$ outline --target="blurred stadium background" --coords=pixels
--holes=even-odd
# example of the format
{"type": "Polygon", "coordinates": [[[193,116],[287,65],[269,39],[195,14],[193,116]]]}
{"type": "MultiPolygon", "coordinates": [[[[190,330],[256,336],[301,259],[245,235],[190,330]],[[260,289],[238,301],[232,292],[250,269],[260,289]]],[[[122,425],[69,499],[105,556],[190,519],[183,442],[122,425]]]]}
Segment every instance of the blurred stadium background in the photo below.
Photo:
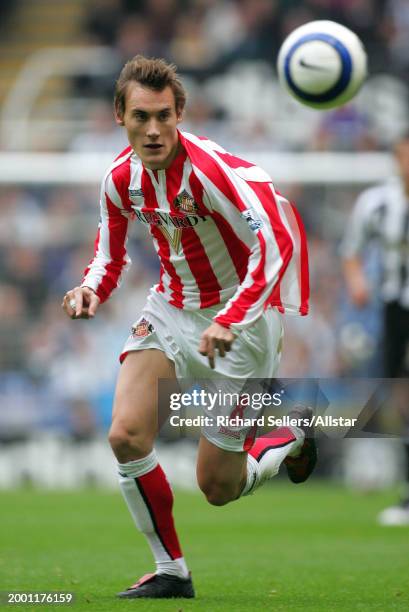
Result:
{"type": "MultiPolygon", "coordinates": [[[[377,302],[361,312],[355,311],[345,298],[337,248],[356,194],[364,187],[391,175],[395,169],[388,149],[396,136],[408,127],[409,3],[405,0],[19,0],[2,0],[0,7],[0,346],[0,489],[30,483],[52,488],[92,484],[117,487],[112,458],[105,439],[118,364],[116,358],[151,284],[158,278],[158,265],[147,234],[135,226],[128,245],[133,264],[122,287],[92,322],[69,322],[59,307],[64,291],[76,285],[91,254],[98,218],[99,183],[106,167],[126,144],[124,133],[114,125],[111,102],[115,80],[124,61],[137,53],[162,56],[177,63],[190,95],[183,129],[212,138],[228,149],[260,164],[270,173],[279,189],[298,204],[308,231],[312,277],[312,315],[302,320],[288,319],[281,377],[380,376],[381,328],[377,302]],[[369,56],[370,77],[358,97],[346,107],[323,114],[300,106],[279,89],[274,67],[277,51],[285,35],[300,24],[317,18],[334,19],[353,29],[362,38],[369,56]]],[[[384,486],[399,479],[399,453],[392,442],[367,440],[343,442],[329,440],[323,444],[321,475],[368,487],[384,486]],[[370,456],[376,442],[378,461],[376,474],[370,456]]],[[[178,453],[164,444],[159,451],[171,480],[180,486],[194,487],[194,444],[183,440],[178,453]]],[[[378,269],[376,252],[369,252],[367,262],[375,283],[378,269]]]]}

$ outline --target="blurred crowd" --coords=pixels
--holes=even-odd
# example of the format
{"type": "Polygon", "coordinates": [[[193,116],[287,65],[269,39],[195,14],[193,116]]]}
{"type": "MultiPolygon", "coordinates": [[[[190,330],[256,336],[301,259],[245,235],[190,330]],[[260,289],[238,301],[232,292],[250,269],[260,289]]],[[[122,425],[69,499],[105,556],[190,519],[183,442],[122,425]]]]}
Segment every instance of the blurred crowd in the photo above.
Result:
{"type": "MultiPolygon", "coordinates": [[[[106,123],[115,131],[109,118],[114,79],[124,62],[137,53],[162,57],[175,62],[183,75],[189,92],[186,129],[212,136],[217,134],[219,141],[227,148],[267,149],[372,150],[388,146],[407,119],[408,105],[406,84],[409,72],[409,4],[404,0],[143,0],[99,0],[90,2],[83,26],[83,44],[109,46],[116,52],[117,72],[98,77],[79,75],[75,82],[76,91],[93,99],[105,99],[108,105],[106,123]],[[279,88],[275,75],[275,63],[279,47],[286,36],[296,27],[313,19],[331,19],[350,27],[363,41],[368,54],[371,79],[355,103],[322,116],[295,103],[279,88]],[[393,113],[393,119],[388,121],[384,116],[393,113]]],[[[89,109],[91,126],[97,127],[93,107],[89,109]]]]}
{"type": "MultiPolygon", "coordinates": [[[[162,57],[176,63],[189,93],[184,126],[186,130],[216,139],[227,149],[238,150],[293,151],[306,150],[369,151],[388,148],[400,131],[408,127],[409,105],[409,3],[404,0],[87,0],[81,7],[82,13],[75,42],[84,54],[83,68],[74,68],[71,83],[63,89],[65,99],[48,100],[44,107],[30,109],[32,122],[23,125],[26,133],[3,138],[0,146],[7,149],[30,147],[41,150],[116,151],[124,144],[123,134],[115,125],[112,116],[112,100],[115,81],[124,62],[138,53],[162,57]],[[318,113],[295,102],[278,84],[275,65],[278,51],[285,37],[296,27],[315,19],[335,20],[352,29],[363,40],[369,59],[369,79],[356,99],[346,107],[325,113],[318,113]],[[97,48],[109,50],[109,61],[105,55],[97,72],[90,65],[95,57],[86,62],[86,51],[97,48]],[[65,122],[63,129],[43,129],[45,120],[65,122]]],[[[45,81],[42,86],[45,100],[51,90],[45,81]]],[[[6,2],[0,10],[9,11],[17,6],[6,2]]]]}
{"type": "Polygon", "coordinates": [[[409,10],[406,0],[165,0],[97,0],[90,2],[84,25],[85,32],[91,42],[115,47],[123,61],[138,52],[150,55],[162,56],[174,61],[183,72],[193,71],[199,75],[223,71],[235,62],[242,60],[264,60],[270,64],[274,64],[279,46],[287,34],[303,23],[316,19],[331,19],[351,28],[363,40],[371,60],[371,69],[375,72],[386,70],[405,75],[409,66],[408,49],[409,10]]]}
{"type": "MultiPolygon", "coordinates": [[[[289,149],[360,151],[385,149],[408,118],[406,79],[409,75],[409,2],[405,0],[143,0],[90,0],[79,44],[111,46],[118,58],[118,71],[125,60],[137,53],[162,56],[178,64],[190,93],[184,129],[208,136],[234,152],[289,149]],[[279,44],[292,29],[311,19],[334,19],[352,28],[362,38],[368,51],[372,81],[354,104],[329,113],[316,113],[297,104],[280,91],[272,75],[279,44]]],[[[149,286],[158,280],[158,266],[148,234],[134,224],[128,246],[133,264],[121,288],[92,321],[68,321],[60,306],[64,293],[81,281],[82,271],[91,257],[98,218],[98,186],[83,187],[46,185],[31,187],[10,186],[1,190],[0,203],[0,439],[23,436],[37,428],[55,428],[67,431],[76,439],[86,438],[109,424],[114,381],[118,368],[117,355],[141,309],[149,286]]],[[[281,376],[329,377],[356,374],[379,375],[379,314],[376,305],[357,313],[345,299],[337,249],[347,214],[357,195],[356,186],[277,185],[298,206],[307,228],[310,253],[312,306],[309,318],[288,318],[281,376]]],[[[111,100],[116,73],[96,78],[85,74],[76,76],[72,90],[90,101],[86,128],[72,138],[68,150],[119,153],[126,145],[125,135],[113,122],[111,100]]],[[[369,270],[376,280],[377,262],[375,252],[368,257],[369,270]]]]}

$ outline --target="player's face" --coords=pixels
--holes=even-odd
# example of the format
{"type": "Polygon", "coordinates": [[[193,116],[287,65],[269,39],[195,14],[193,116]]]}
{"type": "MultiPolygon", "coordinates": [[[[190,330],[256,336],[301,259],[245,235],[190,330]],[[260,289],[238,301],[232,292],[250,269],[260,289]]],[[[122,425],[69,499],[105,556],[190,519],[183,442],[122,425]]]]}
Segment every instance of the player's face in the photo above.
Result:
{"type": "Polygon", "coordinates": [[[135,152],[146,167],[153,170],[164,169],[170,165],[178,150],[178,139],[177,124],[182,120],[182,112],[176,110],[174,93],[169,86],[162,91],[157,91],[147,88],[136,82],[130,82],[127,87],[125,102],[125,111],[122,117],[117,117],[117,122],[126,128],[129,142],[135,152]]]}
{"type": "Polygon", "coordinates": [[[398,143],[395,149],[395,154],[401,176],[406,186],[409,186],[409,139],[405,139],[398,143]]]}

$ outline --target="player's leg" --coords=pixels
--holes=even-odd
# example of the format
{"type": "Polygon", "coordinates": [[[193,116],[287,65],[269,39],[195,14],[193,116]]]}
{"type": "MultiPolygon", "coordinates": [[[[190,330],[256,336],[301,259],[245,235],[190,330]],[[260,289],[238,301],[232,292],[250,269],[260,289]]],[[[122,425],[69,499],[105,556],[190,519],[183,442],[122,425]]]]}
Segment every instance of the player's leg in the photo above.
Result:
{"type": "Polygon", "coordinates": [[[118,462],[119,484],[131,514],[137,527],[146,537],[156,561],[156,574],[146,577],[119,596],[126,597],[193,597],[192,585],[180,546],[172,515],[173,495],[170,486],[162,469],[158,462],[153,446],[158,428],[157,383],[159,378],[175,378],[174,365],[161,350],[154,349],[129,352],[122,365],[119,374],[115,395],[112,424],[109,436],[110,443],[118,462]]]}
{"type": "Polygon", "coordinates": [[[152,450],[158,429],[157,386],[158,378],[175,378],[174,366],[162,351],[155,349],[147,349],[129,353],[122,364],[119,373],[115,393],[112,418],[112,423],[109,435],[110,444],[119,462],[123,463],[140,459],[147,456],[152,450]]]}
{"type": "MultiPolygon", "coordinates": [[[[408,369],[405,361],[409,339],[409,311],[403,308],[396,302],[384,305],[384,330],[383,337],[384,359],[384,368],[385,376],[389,378],[408,378],[408,369]]],[[[396,380],[393,386],[393,398],[394,404],[401,416],[403,429],[404,460],[405,464],[405,489],[401,500],[396,504],[383,510],[378,516],[378,522],[383,525],[409,525],[409,431],[408,386],[405,381],[396,380]]]]}
{"type": "MultiPolygon", "coordinates": [[[[282,427],[259,438],[254,442],[255,431],[251,428],[233,429],[211,425],[203,427],[199,448],[197,471],[198,484],[210,503],[217,505],[223,505],[241,496],[250,494],[266,481],[277,474],[281,464],[285,463],[289,477],[294,482],[302,482],[308,478],[315,466],[316,460],[316,449],[312,429],[308,430],[304,427],[282,427]]],[[[280,316],[275,312],[270,310],[263,315],[255,325],[237,338],[233,350],[223,359],[223,391],[244,393],[250,396],[266,391],[262,381],[273,378],[280,361],[283,330],[280,316]],[[234,374],[235,378],[229,377],[234,374]]],[[[228,418],[250,419],[256,416],[250,405],[246,407],[238,405],[229,413],[228,418]]],[[[301,419],[309,419],[312,415],[312,410],[305,407],[300,415],[298,408],[292,416],[301,419]]],[[[216,362],[216,371],[210,375],[217,380],[217,367],[221,366],[216,362]]],[[[223,417],[225,408],[221,406],[223,417]]]]}
{"type": "Polygon", "coordinates": [[[200,439],[197,464],[197,479],[199,487],[205,495],[209,503],[218,506],[224,505],[233,500],[238,498],[246,483],[247,477],[247,454],[245,451],[239,452],[234,452],[225,450],[216,446],[202,435],[200,439]]]}
{"type": "MultiPolygon", "coordinates": [[[[281,427],[276,430],[258,438],[251,448],[248,453],[240,449],[235,450],[226,450],[215,444],[215,437],[212,442],[203,435],[200,438],[197,468],[197,477],[199,486],[211,505],[224,505],[240,497],[252,493],[267,480],[273,478],[279,471],[281,464],[285,462],[290,479],[296,483],[305,481],[314,469],[316,461],[316,452],[312,428],[303,427],[281,427]]],[[[296,408],[290,413],[290,417],[297,418],[301,421],[312,416],[311,409],[296,408]]]]}
{"type": "Polygon", "coordinates": [[[384,360],[384,375],[388,378],[403,377],[407,376],[407,371],[405,371],[405,357],[407,346],[409,329],[408,331],[407,327],[409,320],[409,313],[396,303],[385,304],[384,311],[383,348],[384,360]]]}

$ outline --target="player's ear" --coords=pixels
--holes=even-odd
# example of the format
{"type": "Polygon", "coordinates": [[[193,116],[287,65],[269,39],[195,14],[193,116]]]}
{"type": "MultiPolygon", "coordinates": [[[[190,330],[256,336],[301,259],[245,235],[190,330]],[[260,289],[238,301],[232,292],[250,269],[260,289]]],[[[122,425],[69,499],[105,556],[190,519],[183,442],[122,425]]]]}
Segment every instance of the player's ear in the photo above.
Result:
{"type": "Polygon", "coordinates": [[[121,126],[123,126],[124,125],[123,114],[122,110],[117,107],[119,106],[115,105],[114,110],[114,114],[116,123],[121,126]]]}
{"type": "Polygon", "coordinates": [[[177,108],[176,107],[177,124],[179,124],[183,119],[184,112],[184,108],[179,108],[181,107],[177,108]]]}

